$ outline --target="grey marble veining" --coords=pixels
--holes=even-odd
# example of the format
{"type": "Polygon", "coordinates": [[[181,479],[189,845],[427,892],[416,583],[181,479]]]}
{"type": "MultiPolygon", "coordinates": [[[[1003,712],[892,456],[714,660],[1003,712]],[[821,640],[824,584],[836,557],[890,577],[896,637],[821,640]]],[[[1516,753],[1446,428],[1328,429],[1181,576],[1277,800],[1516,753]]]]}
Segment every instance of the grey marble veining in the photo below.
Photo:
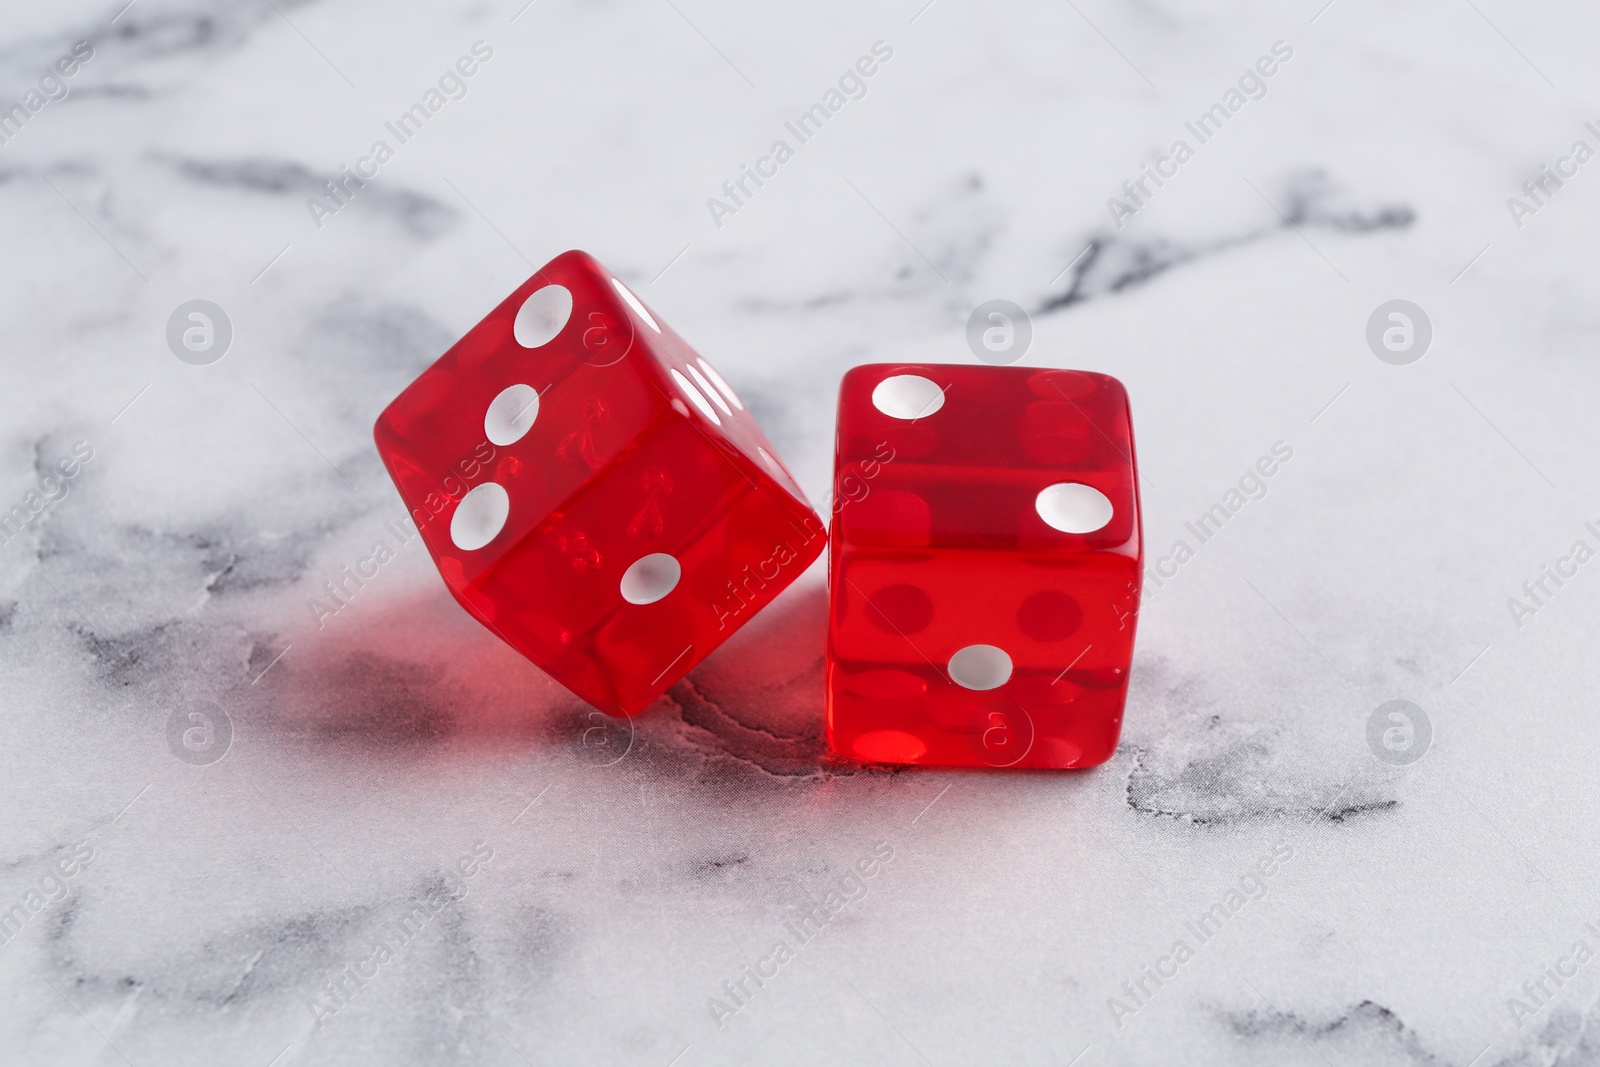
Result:
{"type": "Polygon", "coordinates": [[[15,517],[0,544],[0,1060],[83,1064],[816,1063],[1573,1065],[1600,1062],[1600,897],[1594,893],[1600,523],[1595,228],[1600,201],[1593,10],[1574,4],[1316,1],[1302,5],[827,3],[790,8],[683,1],[383,3],[372,0],[151,0],[12,4],[0,30],[0,510],[15,517]],[[978,302],[1003,296],[1033,317],[1027,365],[1085,367],[1121,377],[1134,402],[1150,567],[1123,744],[1112,762],[1088,773],[1011,775],[855,768],[827,757],[820,722],[825,591],[820,565],[633,724],[602,720],[456,609],[414,538],[369,438],[381,406],[539,264],[571,246],[595,253],[730,377],[815,500],[827,491],[837,377],[862,361],[970,361],[964,323],[978,302]],[[222,360],[195,367],[168,349],[168,316],[194,298],[224,308],[234,335],[222,360]],[[1368,318],[1393,298],[1424,308],[1433,338],[1420,361],[1391,366],[1368,347],[1368,318]],[[1424,709],[1430,733],[1409,764],[1368,737],[1374,710],[1400,698],[1424,709]],[[878,44],[893,54],[803,142],[787,127],[878,44]],[[1190,528],[1279,442],[1293,454],[1208,538],[1190,528]],[[382,542],[379,572],[329,616],[311,598],[382,542]],[[780,139],[792,152],[734,205],[723,190],[780,139]],[[390,153],[345,203],[327,193],[382,140],[390,153]],[[389,127],[436,89],[442,105],[403,141],[389,127]],[[440,82],[481,41],[473,75],[440,82]]]}

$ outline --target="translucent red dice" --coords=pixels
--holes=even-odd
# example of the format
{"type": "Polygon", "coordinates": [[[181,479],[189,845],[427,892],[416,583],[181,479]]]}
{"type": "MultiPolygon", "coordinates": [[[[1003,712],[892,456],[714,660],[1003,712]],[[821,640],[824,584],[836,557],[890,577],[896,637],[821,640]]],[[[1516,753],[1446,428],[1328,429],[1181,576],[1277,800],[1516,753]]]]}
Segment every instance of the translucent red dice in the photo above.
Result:
{"type": "Polygon", "coordinates": [[[531,277],[400,394],[382,413],[374,430],[377,447],[450,591],[469,613],[584,700],[610,714],[631,714],[649,705],[806,569],[826,543],[822,524],[740,400],[720,375],[597,261],[576,250],[559,256],[531,277]]]}
{"type": "Polygon", "coordinates": [[[1142,544],[1133,437],[1126,390],[1115,378],[1088,372],[984,366],[870,365],[850,370],[840,386],[827,669],[827,737],[836,753],[863,761],[914,764],[1067,768],[1101,764],[1113,754],[1120,731],[1140,593],[1142,544]]]}

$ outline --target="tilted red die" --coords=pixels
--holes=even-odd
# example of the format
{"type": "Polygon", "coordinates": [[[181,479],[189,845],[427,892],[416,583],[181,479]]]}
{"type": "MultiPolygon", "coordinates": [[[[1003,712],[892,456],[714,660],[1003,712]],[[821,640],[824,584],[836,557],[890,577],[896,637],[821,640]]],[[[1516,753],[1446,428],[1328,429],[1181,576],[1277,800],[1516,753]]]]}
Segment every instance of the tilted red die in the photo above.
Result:
{"type": "Polygon", "coordinates": [[[611,714],[631,714],[650,704],[805,570],[826,543],[822,524],[737,396],[720,375],[593,258],[576,250],[559,256],[531,277],[400,394],[381,414],[374,431],[379,451],[451,593],[477,619],[583,699],[611,714]]]}
{"type": "Polygon", "coordinates": [[[1126,391],[1116,379],[1097,373],[990,366],[872,365],[852,369],[841,384],[835,474],[836,501],[830,555],[827,736],[834,751],[871,762],[1060,768],[1094,766],[1111,757],[1119,737],[1141,582],[1142,540],[1132,431],[1126,391]]]}

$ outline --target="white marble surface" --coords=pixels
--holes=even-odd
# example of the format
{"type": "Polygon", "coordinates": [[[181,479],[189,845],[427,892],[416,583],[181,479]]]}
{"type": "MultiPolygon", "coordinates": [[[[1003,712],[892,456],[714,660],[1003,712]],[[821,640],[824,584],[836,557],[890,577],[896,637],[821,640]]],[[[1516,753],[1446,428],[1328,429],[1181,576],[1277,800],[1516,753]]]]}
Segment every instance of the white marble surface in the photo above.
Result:
{"type": "Polygon", "coordinates": [[[1518,228],[1505,202],[1600,120],[1593,7],[1503,0],[1265,4],[877,2],[763,6],[706,0],[338,2],[7,2],[0,30],[0,102],[15,101],[81,39],[95,55],[0,151],[0,508],[20,503],[81,440],[94,454],[0,553],[0,904],[25,918],[0,947],[0,1059],[58,1064],[819,1063],[1574,1064],[1600,1062],[1600,971],[1600,933],[1595,820],[1600,563],[1586,564],[1518,626],[1506,602],[1596,524],[1599,163],[1588,163],[1518,228]],[[828,763],[820,745],[822,571],[814,571],[644,718],[621,761],[598,767],[582,707],[459,612],[414,543],[319,630],[306,604],[325,580],[366,555],[400,508],[368,435],[379,408],[539,263],[571,246],[597,254],[735,381],[814,496],[827,487],[834,383],[853,363],[904,359],[968,361],[963,324],[978,301],[1004,296],[1034,314],[1029,364],[1101,369],[1127,382],[1135,407],[1152,560],[1280,439],[1294,458],[1145,605],[1122,749],[1108,766],[1070,775],[861,771],[828,763]],[[305,203],[481,39],[494,55],[348,206],[316,227],[305,203]],[[880,40],[893,59],[719,229],[705,203],[880,40]],[[1293,57],[1119,230],[1105,204],[1279,40],[1293,57]],[[1371,311],[1397,297],[1426,308],[1436,336],[1420,363],[1385,365],[1363,340],[1371,311]],[[167,316],[195,297],[224,307],[235,337],[220,363],[191,367],[167,350],[167,316]],[[1367,717],[1391,698],[1416,701],[1434,730],[1422,760],[1393,767],[1368,750],[1367,717]],[[166,724],[187,701],[214,701],[232,724],[227,755],[205,766],[174,758],[166,724]],[[1293,852],[1204,944],[1185,925],[1237,887],[1276,845],[1293,852]],[[710,1004],[781,939],[793,955],[720,1027],[710,1004]],[[804,946],[785,924],[842,883],[854,897],[804,946]],[[1122,989],[1182,940],[1194,951],[1141,1003],[1122,989]],[[370,977],[337,1011],[312,1005],[347,965],[370,977]],[[893,852],[857,890],[848,872],[876,849],[893,852]],[[421,905],[428,920],[407,938],[392,925],[421,905]]]}

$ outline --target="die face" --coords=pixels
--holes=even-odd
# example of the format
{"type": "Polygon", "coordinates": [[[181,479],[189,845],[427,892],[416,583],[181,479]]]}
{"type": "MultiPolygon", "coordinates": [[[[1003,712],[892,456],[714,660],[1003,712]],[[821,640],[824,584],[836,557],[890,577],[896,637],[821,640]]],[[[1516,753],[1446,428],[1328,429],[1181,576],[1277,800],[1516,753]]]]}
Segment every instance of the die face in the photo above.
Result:
{"type": "Polygon", "coordinates": [[[631,714],[652,702],[800,574],[824,547],[825,530],[731,387],[619,281],[582,252],[568,252],[541,269],[413,383],[384,412],[374,430],[378,448],[449,588],[470,613],[575,693],[611,714],[631,714]],[[752,580],[742,580],[746,567],[762,569],[752,580]],[[743,582],[730,602],[729,582],[743,582]],[[777,553],[783,564],[760,568],[777,553]]]}
{"type": "MultiPolygon", "coordinates": [[[[487,481],[509,489],[504,524],[495,535],[512,542],[530,533],[567,498],[664,415],[670,403],[652,372],[654,362],[629,359],[639,339],[639,323],[608,282],[610,274],[584,252],[567,252],[540,269],[409,385],[381,414],[374,431],[378,449],[448,583],[473,582],[494,565],[498,555],[479,551],[471,537],[455,538],[456,507],[468,491],[487,481]]],[[[499,512],[486,508],[488,521],[499,512]]]]}
{"type": "Polygon", "coordinates": [[[1129,570],[1118,567],[1047,567],[1038,561],[954,558],[941,554],[918,560],[899,554],[863,554],[845,549],[833,565],[840,583],[830,618],[827,734],[835,752],[864,761],[966,766],[1089,767],[1110,758],[1119,735],[1133,636],[1129,570]]]}
{"type": "Polygon", "coordinates": [[[1083,372],[1019,368],[879,365],[855,368],[841,386],[831,571],[827,731],[832,747],[842,755],[867,761],[976,766],[1087,767],[1110,758],[1119,736],[1138,605],[1142,553],[1135,459],[1126,392],[1114,378],[1083,372]]]}
{"type": "Polygon", "coordinates": [[[491,576],[467,593],[480,617],[537,664],[601,710],[629,715],[647,706],[771,600],[820,555],[826,541],[825,529],[811,510],[752,467],[737,469],[734,455],[708,445],[703,430],[682,417],[669,417],[642,439],[639,446],[577,492],[533,534],[505,547],[491,576]]]}

